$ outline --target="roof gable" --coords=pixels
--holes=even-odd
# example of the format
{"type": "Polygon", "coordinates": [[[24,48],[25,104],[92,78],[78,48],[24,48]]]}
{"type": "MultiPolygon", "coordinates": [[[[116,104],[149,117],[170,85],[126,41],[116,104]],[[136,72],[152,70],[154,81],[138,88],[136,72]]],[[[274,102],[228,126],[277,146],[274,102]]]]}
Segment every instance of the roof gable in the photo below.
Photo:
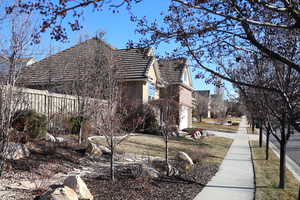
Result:
{"type": "MultiPolygon", "coordinates": [[[[83,76],[86,72],[89,65],[95,65],[97,55],[99,55],[99,49],[103,52],[107,50],[111,52],[114,64],[118,67],[118,72],[121,79],[128,80],[147,79],[147,75],[149,68],[156,60],[153,52],[150,47],[143,48],[121,49],[117,49],[108,44],[103,41],[96,38],[93,38],[67,49],[50,56],[33,64],[22,72],[21,82],[30,85],[38,84],[39,85],[76,80],[83,76]]],[[[155,71],[160,70],[156,66],[155,71]]]]}
{"type": "Polygon", "coordinates": [[[112,52],[114,56],[117,61],[118,67],[118,72],[121,78],[125,80],[146,79],[147,79],[147,75],[150,65],[153,63],[154,57],[149,55],[150,48],[146,47],[148,48],[143,48],[121,49],[117,49],[112,52]]]}
{"type": "Polygon", "coordinates": [[[186,64],[183,70],[181,78],[182,83],[190,87],[194,86],[193,85],[192,81],[192,77],[189,65],[186,64]]]}
{"type": "Polygon", "coordinates": [[[185,59],[163,59],[159,60],[159,68],[162,75],[163,79],[168,81],[170,83],[181,83],[181,79],[183,70],[185,66],[185,59]]]}

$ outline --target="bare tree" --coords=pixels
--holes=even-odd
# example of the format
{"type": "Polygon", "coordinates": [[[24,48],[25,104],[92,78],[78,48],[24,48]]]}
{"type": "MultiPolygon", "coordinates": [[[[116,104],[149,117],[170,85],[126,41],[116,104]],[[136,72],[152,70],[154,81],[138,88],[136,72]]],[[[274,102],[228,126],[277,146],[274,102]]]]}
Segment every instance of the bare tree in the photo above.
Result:
{"type": "Polygon", "coordinates": [[[195,102],[194,113],[200,122],[201,122],[203,117],[208,117],[208,112],[211,112],[209,111],[210,103],[210,99],[209,94],[208,92],[208,96],[206,96],[199,94],[195,93],[194,96],[195,102]]]}
{"type": "Polygon", "coordinates": [[[169,146],[168,144],[170,135],[174,132],[178,132],[178,128],[179,116],[180,109],[179,111],[179,103],[172,98],[172,96],[170,96],[170,98],[159,99],[157,100],[153,100],[150,104],[155,106],[155,107],[159,108],[160,114],[160,116],[161,132],[165,142],[165,161],[167,172],[167,176],[169,176],[170,169],[169,158],[169,146]]]}
{"type": "MultiPolygon", "coordinates": [[[[148,22],[146,18],[140,19],[133,17],[138,23],[138,30],[144,38],[142,38],[142,45],[156,45],[164,42],[168,43],[172,41],[179,43],[180,48],[176,48],[174,52],[174,56],[181,56],[184,54],[192,58],[197,64],[197,66],[223,79],[236,84],[242,84],[246,86],[254,86],[253,84],[243,80],[234,79],[219,71],[219,67],[213,68],[209,67],[213,62],[215,66],[220,66],[218,61],[226,56],[226,67],[231,68],[232,64],[246,58],[249,53],[260,52],[291,67],[300,73],[298,59],[288,57],[285,53],[288,49],[283,47],[286,41],[282,35],[288,36],[290,41],[299,40],[299,8],[298,3],[285,1],[283,4],[281,1],[270,2],[254,1],[230,1],[222,2],[216,1],[172,0],[167,13],[162,16],[164,19],[164,24],[159,24],[156,22],[148,22]],[[267,44],[264,42],[266,34],[272,34],[275,42],[267,44]]],[[[259,89],[265,86],[255,85],[259,89]]]]}
{"type": "MultiPolygon", "coordinates": [[[[108,48],[99,48],[99,52],[95,55],[102,55],[98,57],[101,64],[97,66],[97,74],[94,81],[93,80],[93,85],[96,89],[95,93],[103,95],[102,97],[105,101],[105,109],[100,110],[96,110],[94,122],[93,124],[97,131],[99,135],[105,136],[106,142],[108,146],[111,151],[110,158],[111,180],[114,181],[115,177],[114,163],[114,159],[116,146],[122,142],[125,137],[119,137],[125,134],[125,130],[122,130],[121,121],[122,116],[117,109],[121,99],[121,89],[119,80],[120,80],[118,71],[117,58],[114,54],[112,49],[108,48]]],[[[93,107],[94,106],[90,107],[94,110],[93,107]]]]}
{"type": "Polygon", "coordinates": [[[0,97],[0,175],[2,175],[6,158],[7,147],[10,136],[9,130],[11,126],[12,122],[12,116],[15,112],[23,103],[24,105],[24,100],[21,89],[15,87],[16,84],[21,71],[23,67],[26,67],[26,60],[28,60],[23,58],[28,56],[29,51],[30,43],[32,39],[31,34],[33,30],[31,23],[31,17],[27,15],[20,15],[15,13],[4,19],[10,29],[5,38],[1,42],[1,49],[0,51],[2,64],[1,62],[0,97]]]}
{"type": "MultiPolygon", "coordinates": [[[[246,69],[244,64],[243,73],[236,72],[238,77],[242,79],[250,79],[258,84],[269,84],[271,87],[278,88],[279,92],[274,92],[263,90],[259,90],[237,86],[239,88],[242,97],[248,110],[251,114],[253,118],[258,119],[264,124],[267,131],[267,144],[271,133],[280,145],[280,171],[279,178],[280,176],[279,187],[284,189],[285,183],[285,168],[286,146],[291,134],[291,126],[293,126],[294,121],[299,110],[299,99],[298,95],[299,89],[299,80],[298,72],[292,69],[288,66],[281,63],[265,57],[263,57],[255,67],[252,66],[246,69]]],[[[268,159],[268,149],[266,149],[266,156],[268,159]]],[[[259,132],[262,136],[262,131],[259,132]]]]}

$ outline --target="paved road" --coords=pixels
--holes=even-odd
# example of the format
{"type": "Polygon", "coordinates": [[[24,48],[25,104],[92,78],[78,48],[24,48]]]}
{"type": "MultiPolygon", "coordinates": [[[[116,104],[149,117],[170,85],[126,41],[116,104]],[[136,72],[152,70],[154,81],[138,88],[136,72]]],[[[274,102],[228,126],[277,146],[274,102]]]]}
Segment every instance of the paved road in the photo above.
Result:
{"type": "MultiPolygon", "coordinates": [[[[291,136],[288,142],[287,147],[287,154],[300,168],[300,134],[299,132],[295,132],[295,134],[291,135],[291,136]]],[[[279,149],[279,142],[271,135],[270,139],[273,144],[279,149]]]]}
{"type": "Polygon", "coordinates": [[[221,165],[219,170],[216,174],[212,179],[204,188],[193,200],[216,200],[220,199],[225,200],[253,200],[254,194],[254,184],[253,167],[251,159],[251,155],[248,140],[248,136],[246,133],[246,118],[243,116],[240,126],[239,130],[236,134],[236,136],[228,152],[221,165]]]}

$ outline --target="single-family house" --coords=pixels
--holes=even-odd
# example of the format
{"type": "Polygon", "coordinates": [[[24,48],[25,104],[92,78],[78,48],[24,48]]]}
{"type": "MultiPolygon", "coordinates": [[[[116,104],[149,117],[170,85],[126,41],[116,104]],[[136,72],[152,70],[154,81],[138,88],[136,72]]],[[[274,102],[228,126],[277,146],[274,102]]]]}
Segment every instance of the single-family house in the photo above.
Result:
{"type": "Polygon", "coordinates": [[[180,105],[180,110],[178,113],[180,119],[178,123],[181,129],[191,126],[192,110],[192,80],[190,71],[186,59],[170,60],[157,60],[154,51],[151,47],[141,48],[119,49],[113,47],[102,40],[96,38],[92,38],[84,42],[45,58],[24,69],[19,82],[32,89],[42,89],[51,92],[73,94],[72,89],[74,85],[74,81],[84,81],[85,73],[96,65],[96,61],[102,60],[106,56],[112,57],[113,62],[117,67],[118,78],[123,88],[123,93],[122,98],[126,98],[128,101],[136,103],[147,103],[152,100],[166,97],[168,95],[176,96],[176,100],[180,105]]]}
{"type": "Polygon", "coordinates": [[[187,128],[192,126],[192,111],[193,107],[192,98],[192,92],[194,91],[192,81],[192,77],[189,65],[188,64],[188,60],[185,58],[179,58],[177,59],[165,59],[159,60],[160,70],[162,76],[168,83],[167,87],[161,88],[160,91],[160,98],[171,98],[179,103],[178,119],[179,129],[187,128]]]}
{"type": "Polygon", "coordinates": [[[98,56],[100,61],[107,52],[108,52],[112,55],[114,64],[117,65],[118,71],[118,76],[126,89],[124,89],[126,97],[133,102],[133,100],[141,103],[146,103],[150,100],[159,98],[159,88],[163,86],[163,81],[160,75],[158,63],[152,48],[120,49],[116,49],[102,40],[96,38],[92,38],[84,42],[45,58],[35,63],[23,71],[20,80],[20,82],[30,89],[40,89],[47,90],[51,92],[74,94],[72,91],[74,85],[74,81],[85,81],[87,72],[92,68],[93,69],[98,56]]]}

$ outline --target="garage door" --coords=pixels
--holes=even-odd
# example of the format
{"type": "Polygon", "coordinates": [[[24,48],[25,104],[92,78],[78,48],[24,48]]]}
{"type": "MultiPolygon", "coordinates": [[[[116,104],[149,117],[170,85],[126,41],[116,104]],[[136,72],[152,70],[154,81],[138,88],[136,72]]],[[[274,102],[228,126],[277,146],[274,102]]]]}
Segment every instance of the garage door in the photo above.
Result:
{"type": "Polygon", "coordinates": [[[181,106],[180,112],[181,110],[180,117],[180,124],[179,126],[180,130],[185,129],[183,128],[188,128],[188,108],[185,106],[181,106]]]}

